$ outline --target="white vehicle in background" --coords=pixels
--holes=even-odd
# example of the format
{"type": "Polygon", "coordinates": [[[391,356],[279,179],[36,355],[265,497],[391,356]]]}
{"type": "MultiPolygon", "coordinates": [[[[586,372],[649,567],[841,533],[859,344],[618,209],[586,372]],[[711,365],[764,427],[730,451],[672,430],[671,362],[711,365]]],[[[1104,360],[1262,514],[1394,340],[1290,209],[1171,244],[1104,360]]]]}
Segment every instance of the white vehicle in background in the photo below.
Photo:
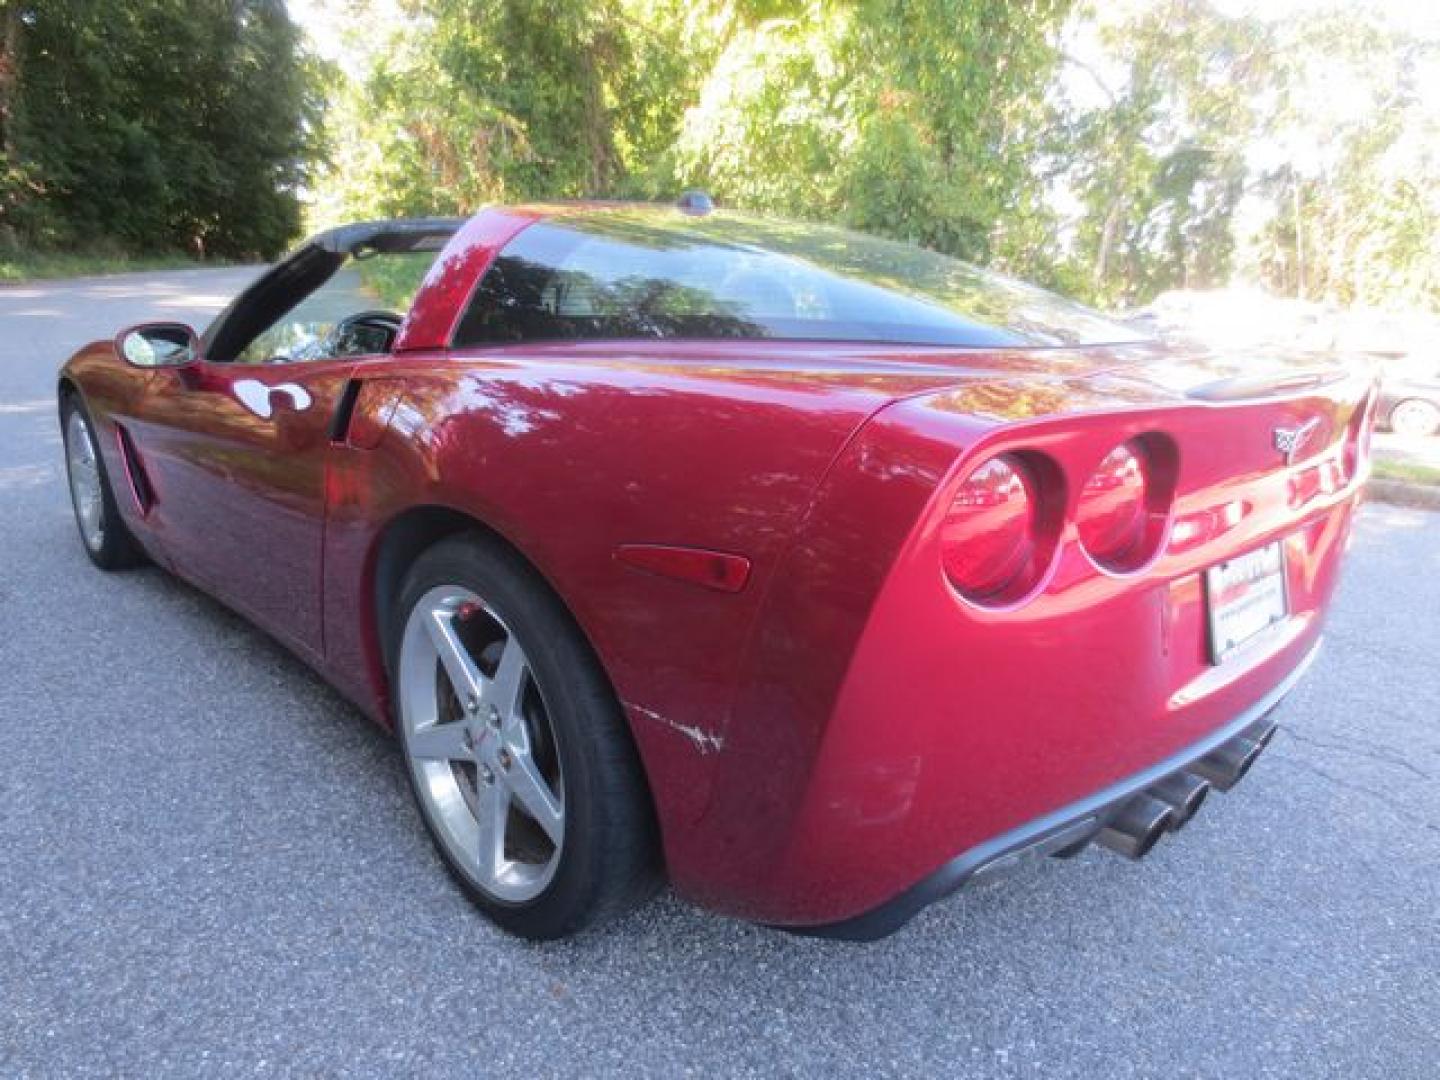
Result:
{"type": "Polygon", "coordinates": [[[1363,309],[1337,310],[1317,302],[1272,296],[1255,288],[1235,287],[1215,290],[1179,290],[1163,293],[1149,304],[1124,318],[1127,323],[1170,342],[1202,346],[1232,355],[1254,350],[1257,364],[1265,354],[1351,355],[1361,361],[1378,364],[1384,379],[1377,414],[1378,424],[1403,437],[1417,439],[1440,435],[1440,356],[1433,344],[1440,339],[1440,320],[1431,314],[1363,309]]]}

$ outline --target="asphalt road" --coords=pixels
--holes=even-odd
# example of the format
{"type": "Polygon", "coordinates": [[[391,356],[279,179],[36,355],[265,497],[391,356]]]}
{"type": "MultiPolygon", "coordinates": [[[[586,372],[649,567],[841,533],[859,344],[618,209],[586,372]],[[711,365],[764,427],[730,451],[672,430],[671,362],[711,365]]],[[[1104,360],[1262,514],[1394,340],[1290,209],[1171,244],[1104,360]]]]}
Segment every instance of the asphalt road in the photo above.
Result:
{"type": "Polygon", "coordinates": [[[450,885],[413,812],[393,745],[279,647],[212,601],[155,570],[104,576],[83,558],[64,489],[53,393],[55,371],[75,345],[147,316],[205,320],[248,275],[245,271],[196,271],[0,290],[0,1075],[416,1075],[860,1075],[1436,1077],[1440,1060],[1440,516],[1372,506],[1363,516],[1323,657],[1284,711],[1289,724],[1248,780],[1137,866],[1095,850],[1072,862],[1042,864],[932,909],[895,938],[869,946],[813,941],[717,918],[665,896],[616,926],[574,942],[540,947],[509,940],[475,914],[450,885]]]}

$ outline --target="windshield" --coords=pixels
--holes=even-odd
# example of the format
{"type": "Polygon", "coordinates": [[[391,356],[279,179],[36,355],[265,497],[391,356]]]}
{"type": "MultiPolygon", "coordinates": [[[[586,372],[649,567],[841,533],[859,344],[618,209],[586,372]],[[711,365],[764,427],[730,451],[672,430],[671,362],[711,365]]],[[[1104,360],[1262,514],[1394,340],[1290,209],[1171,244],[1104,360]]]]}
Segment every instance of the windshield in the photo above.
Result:
{"type": "Polygon", "coordinates": [[[259,277],[227,306],[201,336],[204,357],[211,363],[245,362],[264,363],[388,352],[404,316],[436,255],[462,223],[459,219],[433,218],[351,224],[319,234],[259,277]]]}
{"type": "Polygon", "coordinates": [[[724,212],[690,219],[671,210],[576,211],[527,227],[506,248],[487,273],[457,331],[455,345],[574,339],[646,338],[824,340],[969,347],[1029,347],[1109,343],[1142,339],[1134,329],[1120,326],[1083,307],[1023,283],[917,247],[832,228],[764,220],[724,212]]]}
{"type": "Polygon", "coordinates": [[[356,328],[346,327],[346,341],[338,343],[335,336],[343,323],[362,315],[389,316],[397,328],[435,257],[434,251],[392,253],[376,253],[360,259],[349,255],[331,277],[283,316],[257,335],[235,358],[239,363],[271,363],[330,358],[335,355],[360,355],[387,352],[394,333],[385,334],[382,319],[374,318],[356,328]]]}

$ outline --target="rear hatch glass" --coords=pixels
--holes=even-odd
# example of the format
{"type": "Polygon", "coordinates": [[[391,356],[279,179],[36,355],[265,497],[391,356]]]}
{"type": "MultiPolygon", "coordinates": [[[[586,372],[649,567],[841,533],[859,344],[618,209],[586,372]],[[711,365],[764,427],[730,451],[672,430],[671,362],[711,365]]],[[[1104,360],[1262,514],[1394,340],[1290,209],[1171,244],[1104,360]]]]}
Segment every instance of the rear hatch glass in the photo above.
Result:
{"type": "Polygon", "coordinates": [[[572,211],[528,227],[508,245],[486,275],[458,329],[455,345],[555,340],[640,338],[733,339],[869,342],[919,346],[1020,348],[1112,344],[1146,339],[1136,331],[1038,288],[918,247],[831,228],[717,213],[693,218],[658,210],[572,211]]]}

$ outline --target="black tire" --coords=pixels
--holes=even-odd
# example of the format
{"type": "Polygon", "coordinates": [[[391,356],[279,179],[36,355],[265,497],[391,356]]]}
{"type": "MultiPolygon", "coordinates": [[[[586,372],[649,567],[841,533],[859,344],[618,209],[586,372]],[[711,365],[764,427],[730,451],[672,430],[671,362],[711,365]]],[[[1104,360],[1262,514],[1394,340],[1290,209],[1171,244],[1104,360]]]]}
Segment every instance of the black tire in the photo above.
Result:
{"type": "Polygon", "coordinates": [[[61,428],[66,457],[67,483],[82,545],[90,559],[98,568],[108,571],[134,568],[148,561],[143,549],[130,531],[119,511],[103,454],[99,452],[99,442],[93,422],[77,392],[69,391],[63,398],[61,408],[61,428]],[[88,438],[95,463],[100,492],[99,537],[87,536],[76,495],[75,485],[71,483],[72,457],[72,416],[82,425],[88,438]]]}
{"type": "Polygon", "coordinates": [[[498,926],[525,939],[546,940],[568,936],[630,909],[652,894],[660,882],[658,834],[648,786],[627,726],[610,685],[590,647],[558,598],[519,556],[503,544],[479,533],[451,536],[423,552],[404,577],[387,637],[387,653],[398,736],[417,808],[450,873],[473,902],[498,926]],[[410,748],[399,677],[405,630],[418,603],[434,590],[456,585],[479,596],[522,645],[533,684],[543,696],[545,714],[564,781],[563,841],[549,882],[534,898],[518,903],[500,899],[477,884],[453,858],[420,791],[410,748]]]}

